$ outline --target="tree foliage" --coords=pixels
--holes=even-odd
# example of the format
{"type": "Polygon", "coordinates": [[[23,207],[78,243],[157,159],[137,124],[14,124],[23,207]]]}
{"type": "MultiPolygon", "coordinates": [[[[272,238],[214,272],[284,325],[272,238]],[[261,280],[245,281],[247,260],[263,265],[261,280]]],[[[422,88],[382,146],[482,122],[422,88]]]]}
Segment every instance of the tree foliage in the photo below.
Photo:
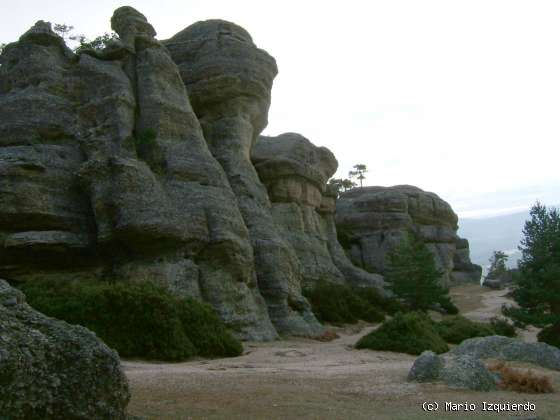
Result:
{"type": "Polygon", "coordinates": [[[494,251],[492,256],[489,261],[490,265],[489,271],[486,277],[488,279],[496,279],[507,272],[506,264],[508,257],[504,252],[500,251],[494,251]]]}
{"type": "Polygon", "coordinates": [[[107,32],[102,35],[97,37],[92,40],[88,40],[84,35],[80,35],[75,38],[80,44],[73,51],[77,53],[87,50],[95,50],[99,51],[104,49],[111,42],[119,39],[118,35],[114,32],[108,33],[107,32]]]}
{"type": "Polygon", "coordinates": [[[341,193],[353,188],[357,186],[357,184],[351,180],[349,179],[335,178],[331,178],[328,183],[328,186],[333,189],[336,193],[338,197],[341,193]]]}
{"type": "Polygon", "coordinates": [[[407,235],[388,255],[387,267],[385,277],[391,291],[397,296],[401,298],[414,310],[427,310],[431,308],[437,303],[450,303],[447,290],[439,284],[443,273],[437,269],[432,253],[426,247],[422,239],[414,235],[407,235]]]}
{"type": "Polygon", "coordinates": [[[349,172],[349,177],[350,179],[355,178],[359,180],[360,186],[362,189],[363,185],[363,181],[366,177],[364,174],[368,172],[367,168],[365,164],[357,164],[353,166],[353,170],[349,172]]]}
{"type": "Polygon", "coordinates": [[[505,313],[521,324],[532,324],[538,326],[543,326],[560,323],[560,215],[557,209],[548,209],[537,201],[530,211],[530,220],[526,221],[523,231],[523,238],[519,248],[522,253],[522,257],[518,263],[519,275],[514,278],[514,287],[513,296],[519,308],[508,307],[504,309],[505,313]]]}

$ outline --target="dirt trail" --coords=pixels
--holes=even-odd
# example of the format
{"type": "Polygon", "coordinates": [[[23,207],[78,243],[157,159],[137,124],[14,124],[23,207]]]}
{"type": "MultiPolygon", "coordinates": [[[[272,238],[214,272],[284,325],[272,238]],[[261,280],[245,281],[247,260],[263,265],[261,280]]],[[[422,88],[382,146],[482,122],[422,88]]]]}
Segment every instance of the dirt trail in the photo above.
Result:
{"type": "MultiPolygon", "coordinates": [[[[422,403],[426,401],[474,402],[481,406],[482,401],[531,401],[537,405],[537,413],[551,419],[560,418],[559,393],[536,396],[503,392],[481,393],[449,389],[442,385],[407,383],[406,377],[415,357],[404,354],[353,349],[352,345],[362,336],[373,329],[372,325],[361,324],[346,328],[333,328],[341,337],[328,343],[304,339],[293,339],[267,343],[245,343],[245,354],[238,358],[193,361],[175,364],[161,364],[129,361],[123,363],[132,388],[131,413],[152,419],[383,419],[462,418],[504,418],[503,414],[477,411],[473,413],[423,412],[422,403]]],[[[507,299],[502,291],[491,291],[472,284],[454,289],[452,293],[453,299],[465,315],[475,320],[486,320],[498,314],[501,306],[507,299]]],[[[560,388],[560,372],[549,372],[558,390],[560,388]]]]}

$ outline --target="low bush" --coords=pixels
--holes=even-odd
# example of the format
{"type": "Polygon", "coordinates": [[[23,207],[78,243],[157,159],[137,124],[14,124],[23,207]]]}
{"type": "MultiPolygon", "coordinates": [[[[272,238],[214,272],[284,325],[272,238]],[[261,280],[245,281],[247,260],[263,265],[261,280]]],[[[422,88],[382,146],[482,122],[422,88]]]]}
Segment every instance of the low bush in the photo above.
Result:
{"type": "Polygon", "coordinates": [[[543,342],[556,347],[560,349],[560,323],[558,323],[545,328],[538,333],[537,338],[538,336],[538,341],[543,342]]]}
{"type": "Polygon", "coordinates": [[[514,325],[503,318],[495,317],[490,320],[490,324],[496,335],[504,336],[509,337],[516,337],[517,335],[514,325]]]}
{"type": "Polygon", "coordinates": [[[450,317],[445,318],[440,322],[434,324],[437,331],[442,338],[447,342],[457,344],[468,338],[488,336],[496,334],[490,324],[472,321],[460,315],[450,317]]]}
{"type": "Polygon", "coordinates": [[[382,295],[380,291],[372,287],[358,287],[353,289],[356,294],[361,298],[366,301],[372,306],[388,314],[392,315],[398,312],[404,312],[405,308],[404,304],[400,302],[397,298],[393,297],[386,297],[382,295]]]}
{"type": "Polygon", "coordinates": [[[523,393],[552,393],[554,390],[549,377],[532,373],[529,369],[525,372],[508,367],[502,362],[488,366],[489,370],[496,373],[501,377],[498,386],[502,389],[523,393]]]}
{"type": "Polygon", "coordinates": [[[444,353],[449,349],[447,344],[438,333],[432,321],[425,314],[417,312],[411,312],[407,313],[398,313],[391,319],[386,321],[376,330],[361,338],[355,346],[359,349],[366,349],[386,351],[392,351],[417,355],[426,350],[430,350],[436,353],[444,353]]]}
{"type": "Polygon", "coordinates": [[[73,324],[79,324],[93,331],[109,346],[116,349],[122,357],[130,357],[174,361],[183,360],[198,354],[204,356],[235,356],[241,354],[243,346],[226,329],[211,307],[191,299],[179,299],[164,289],[149,283],[123,282],[76,282],[43,281],[26,283],[20,286],[25,294],[30,305],[49,316],[57,318],[73,324]]]}
{"type": "MultiPolygon", "coordinates": [[[[369,322],[380,322],[384,320],[385,315],[376,305],[371,303],[365,298],[366,293],[363,289],[358,292],[348,286],[322,281],[317,283],[313,289],[304,290],[303,294],[309,301],[312,307],[313,312],[321,322],[326,322],[334,324],[355,323],[360,319],[369,322]]],[[[369,294],[370,298],[374,294],[369,294]]]]}
{"type": "Polygon", "coordinates": [[[455,304],[451,301],[450,297],[446,295],[441,297],[438,303],[440,304],[442,308],[446,313],[451,315],[455,315],[459,313],[459,310],[455,304]]]}

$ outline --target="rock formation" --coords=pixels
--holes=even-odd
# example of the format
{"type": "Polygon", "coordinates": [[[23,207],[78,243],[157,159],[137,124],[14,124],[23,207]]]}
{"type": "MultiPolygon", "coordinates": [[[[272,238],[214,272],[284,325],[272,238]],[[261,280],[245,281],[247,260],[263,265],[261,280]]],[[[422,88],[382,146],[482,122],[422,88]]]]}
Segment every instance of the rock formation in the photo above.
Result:
{"type": "Polygon", "coordinates": [[[461,281],[479,281],[482,268],[470,262],[467,240],[457,237],[457,217],[448,203],[433,193],[426,192],[416,187],[405,185],[391,187],[372,187],[356,188],[342,194],[337,203],[336,223],[341,241],[354,263],[372,272],[383,274],[386,262],[386,255],[400,242],[407,232],[414,232],[424,239],[427,246],[433,254],[438,268],[443,271],[442,283],[446,285],[461,281]]]}
{"type": "Polygon", "coordinates": [[[117,8],[110,22],[119,37],[102,50],[85,50],[75,55],[51,29],[50,24],[40,21],[18,40],[5,48],[0,69],[0,168],[0,276],[21,282],[47,279],[90,280],[109,279],[156,282],[180,294],[208,301],[232,330],[242,339],[271,340],[281,333],[316,337],[323,332],[301,290],[320,280],[381,287],[383,278],[354,267],[338,242],[334,221],[335,197],[325,189],[328,178],[336,171],[337,161],[328,149],[315,147],[307,139],[294,134],[258,139],[267,122],[272,83],[277,71],[275,59],[257,47],[244,29],[225,21],[197,22],[163,43],[156,40],[156,32],[143,15],[131,7],[117,8]]]}
{"type": "Polygon", "coordinates": [[[24,294],[10,287],[4,280],[0,280],[0,417],[14,419],[127,419],[125,410],[130,398],[127,380],[121,368],[118,355],[99,340],[93,333],[82,327],[71,325],[42,315],[26,304],[24,294]]]}
{"type": "Polygon", "coordinates": [[[208,148],[176,66],[163,45],[154,39],[155,32],[143,16],[132,8],[124,7],[115,12],[111,23],[123,40],[100,54],[87,52],[75,56],[50,29],[50,24],[39,22],[17,42],[6,46],[0,71],[0,173],[4,181],[0,184],[0,235],[3,245],[0,254],[0,272],[7,278],[23,281],[39,281],[44,278],[97,279],[106,277],[159,282],[181,294],[194,296],[210,302],[221,316],[243,339],[271,339],[277,336],[256,283],[253,250],[248,240],[248,232],[225,173],[208,148]]]}
{"type": "Polygon", "coordinates": [[[336,206],[336,195],[327,189],[327,181],[337,169],[337,161],[329,150],[315,146],[301,135],[290,133],[275,137],[258,137],[267,124],[272,84],[277,72],[275,59],[255,45],[249,33],[233,23],[216,20],[195,23],[162,43],[144,15],[130,7],[117,8],[110,22],[119,36],[102,50],[71,51],[43,20],[3,50],[0,76],[0,277],[22,282],[61,278],[70,281],[107,279],[156,282],[179,294],[208,301],[231,329],[242,339],[272,340],[280,333],[315,337],[323,332],[301,290],[321,280],[382,288],[384,278],[354,266],[339,242],[335,222],[335,208],[351,258],[368,271],[383,273],[383,257],[407,229],[415,229],[425,237],[451,281],[473,277],[474,269],[468,257],[468,244],[455,235],[457,219],[449,205],[432,194],[411,187],[367,188],[347,192],[336,206]]]}
{"type": "Polygon", "coordinates": [[[327,148],[314,146],[308,139],[296,133],[288,133],[275,137],[260,136],[252,151],[252,160],[262,181],[266,187],[272,204],[272,214],[281,234],[294,249],[302,268],[302,280],[304,286],[311,287],[318,281],[323,280],[339,283],[348,283],[355,286],[370,286],[382,288],[383,280],[381,276],[368,273],[354,266],[347,257],[338,241],[334,218],[336,196],[327,190],[327,181],[336,171],[338,164],[333,154],[327,148]]]}

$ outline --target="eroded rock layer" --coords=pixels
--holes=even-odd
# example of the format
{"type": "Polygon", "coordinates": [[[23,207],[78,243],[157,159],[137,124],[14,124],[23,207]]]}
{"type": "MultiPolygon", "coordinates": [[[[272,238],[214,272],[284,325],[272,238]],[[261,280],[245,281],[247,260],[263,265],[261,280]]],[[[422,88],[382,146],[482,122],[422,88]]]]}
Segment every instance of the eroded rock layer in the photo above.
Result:
{"type": "Polygon", "coordinates": [[[111,24],[121,38],[101,53],[92,51],[75,56],[45,22],[39,22],[17,42],[6,46],[0,70],[0,172],[2,179],[0,186],[0,273],[7,278],[22,281],[39,281],[46,277],[73,280],[81,278],[100,279],[105,278],[157,281],[180,294],[193,296],[210,302],[226,322],[240,337],[250,339],[271,339],[277,336],[256,283],[253,249],[248,239],[248,232],[225,173],[209,150],[176,66],[165,47],[154,38],[155,32],[143,15],[128,6],[115,11],[111,24]]]}
{"type": "Polygon", "coordinates": [[[381,288],[383,281],[381,276],[368,273],[354,266],[349,260],[338,242],[334,218],[336,196],[327,191],[327,181],[336,171],[338,164],[333,154],[325,147],[317,147],[304,137],[295,133],[287,133],[276,137],[260,136],[252,151],[252,160],[262,181],[266,187],[272,204],[272,214],[281,234],[293,247],[300,262],[303,285],[311,288],[319,281],[346,283],[357,286],[372,286],[381,288]]]}
{"type": "Polygon", "coordinates": [[[413,232],[419,235],[433,254],[438,268],[443,272],[442,283],[446,285],[462,281],[479,281],[482,268],[470,262],[467,241],[457,236],[457,217],[449,204],[433,193],[427,192],[413,186],[401,185],[392,187],[372,187],[356,188],[343,194],[338,201],[336,221],[339,237],[354,263],[370,271],[382,274],[385,270],[387,254],[398,245],[408,232],[413,232]]]}
{"type": "Polygon", "coordinates": [[[322,328],[311,311],[308,303],[301,294],[302,277],[301,268],[294,249],[282,235],[272,215],[272,206],[265,187],[262,183],[249,156],[258,136],[267,123],[271,86],[277,71],[275,60],[264,51],[257,48],[246,31],[234,24],[217,19],[193,24],[164,43],[178,65],[211,152],[221,165],[236,196],[239,208],[249,232],[250,242],[254,250],[256,271],[259,288],[267,304],[270,317],[279,332],[315,335],[321,332],[322,328]]]}

